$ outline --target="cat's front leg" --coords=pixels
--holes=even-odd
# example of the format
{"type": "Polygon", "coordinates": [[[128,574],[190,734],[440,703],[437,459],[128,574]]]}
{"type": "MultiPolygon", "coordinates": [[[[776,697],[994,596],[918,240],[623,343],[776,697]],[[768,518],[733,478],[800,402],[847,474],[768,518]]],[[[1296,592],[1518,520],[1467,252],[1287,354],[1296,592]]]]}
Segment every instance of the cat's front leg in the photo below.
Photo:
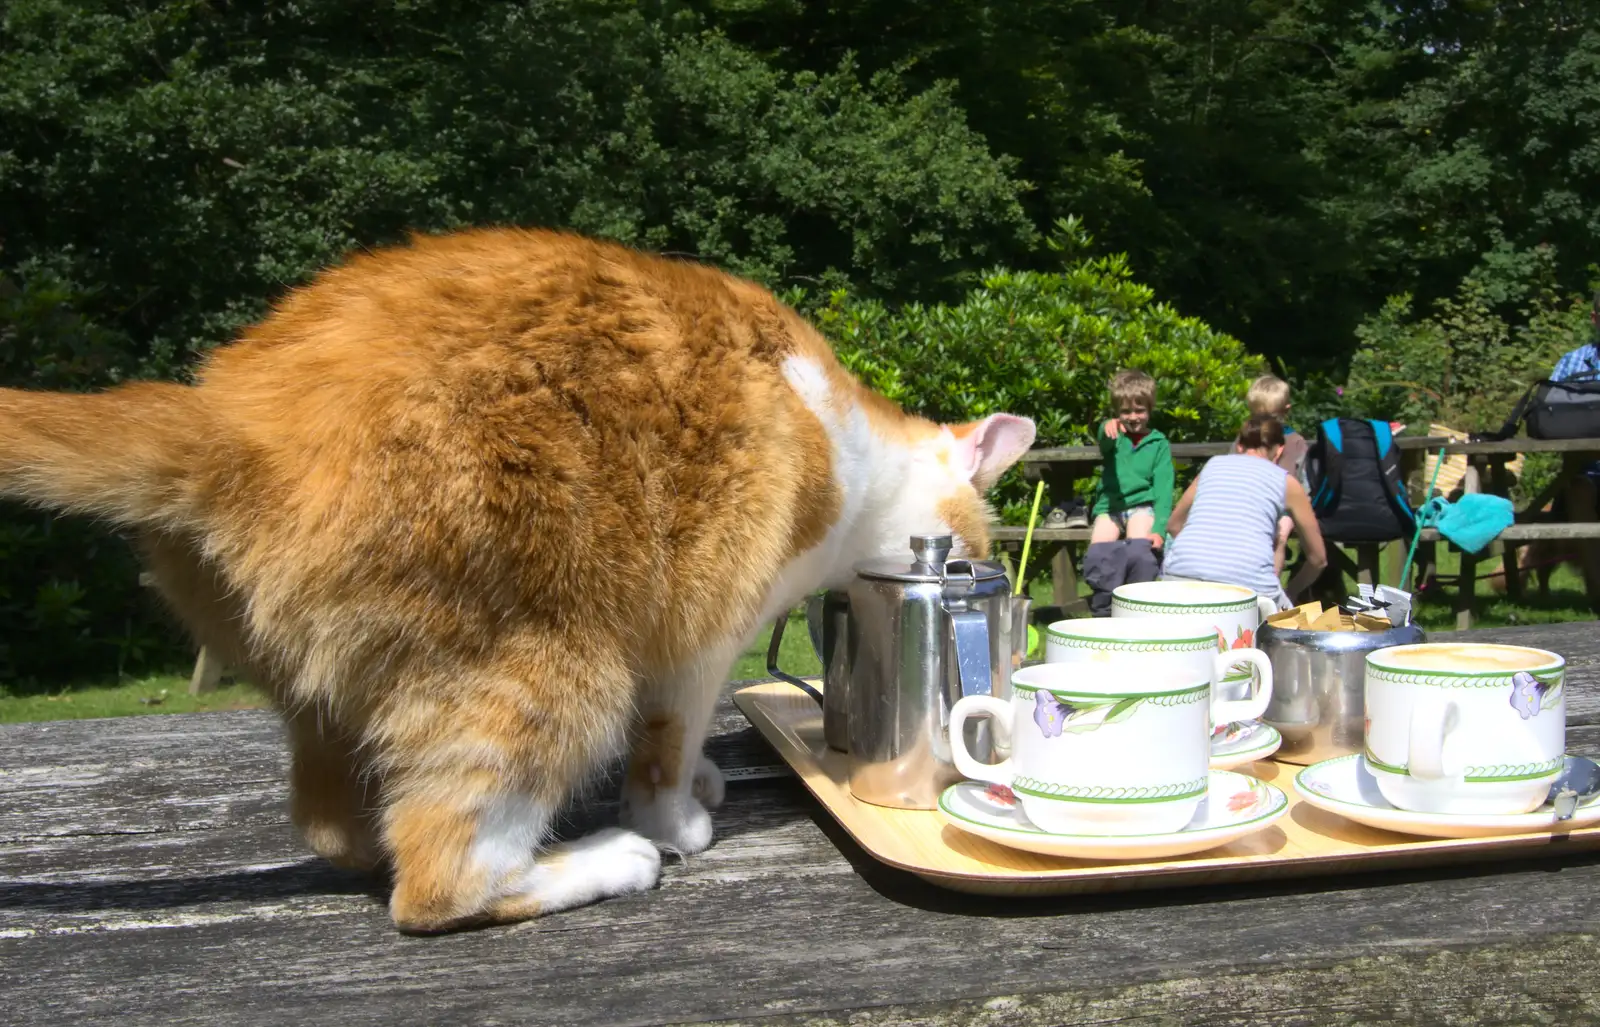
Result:
{"type": "Polygon", "coordinates": [[[691,794],[707,808],[714,810],[721,806],[725,797],[725,786],[724,777],[718,766],[707,756],[702,753],[692,779],[691,794]]]}
{"type": "Polygon", "coordinates": [[[708,808],[719,807],[724,797],[723,775],[703,753],[703,745],[718,695],[732,661],[735,647],[731,644],[708,653],[689,667],[644,681],[640,691],[638,723],[633,734],[621,807],[621,824],[681,854],[696,854],[711,845],[712,829],[708,808]]]}

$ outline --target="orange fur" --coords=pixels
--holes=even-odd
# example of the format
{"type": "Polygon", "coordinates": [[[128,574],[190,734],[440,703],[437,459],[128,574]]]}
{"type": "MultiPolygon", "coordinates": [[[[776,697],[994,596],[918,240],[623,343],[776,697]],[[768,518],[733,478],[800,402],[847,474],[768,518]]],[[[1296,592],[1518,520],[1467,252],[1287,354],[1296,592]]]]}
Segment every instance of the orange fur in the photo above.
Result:
{"type": "Polygon", "coordinates": [[[942,519],[950,525],[954,534],[968,542],[967,551],[979,554],[987,553],[989,536],[987,510],[975,509],[970,505],[960,501],[960,497],[951,497],[941,501],[938,506],[942,519]]]}
{"type": "Polygon", "coordinates": [[[678,783],[678,774],[682,761],[682,747],[684,728],[680,718],[671,714],[653,714],[640,726],[640,735],[631,745],[629,777],[650,795],[660,788],[674,788],[678,783]]]}
{"type": "MultiPolygon", "coordinates": [[[[649,854],[619,833],[596,837],[584,859],[540,852],[552,816],[584,779],[634,738],[632,811],[682,849],[710,843],[697,798],[720,794],[699,754],[718,683],[765,611],[825,582],[783,576],[834,534],[848,496],[833,467],[840,440],[785,376],[785,361],[798,356],[823,369],[829,416],[859,410],[886,446],[940,446],[981,468],[938,499],[938,516],[969,551],[986,548],[985,509],[970,476],[983,488],[1032,441],[1032,424],[1010,418],[1003,442],[975,452],[971,425],[952,433],[901,412],[847,375],[815,330],[764,290],[707,268],[557,233],[495,229],[413,240],[411,245],[356,257],[286,297],[266,319],[202,363],[195,387],[140,383],[85,397],[0,390],[0,493],[101,516],[133,529],[160,588],[199,640],[269,688],[290,724],[292,817],[316,850],[344,865],[393,864],[392,915],[403,928],[430,931],[474,921],[516,919],[653,882],[649,854]]],[[[872,545],[890,551],[930,524],[885,521],[872,545]]]]}

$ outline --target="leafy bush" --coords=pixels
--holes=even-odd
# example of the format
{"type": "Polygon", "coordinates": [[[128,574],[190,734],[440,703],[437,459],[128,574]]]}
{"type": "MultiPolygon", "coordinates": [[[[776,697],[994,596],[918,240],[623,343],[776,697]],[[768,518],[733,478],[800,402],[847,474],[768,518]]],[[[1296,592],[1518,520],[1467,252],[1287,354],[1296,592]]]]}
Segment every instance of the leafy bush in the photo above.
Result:
{"type": "MultiPolygon", "coordinates": [[[[1556,290],[1554,253],[1547,246],[1519,252],[1503,245],[1485,255],[1479,266],[1465,277],[1453,295],[1439,302],[1427,316],[1416,317],[1411,296],[1395,296],[1357,328],[1359,344],[1344,392],[1354,415],[1407,421],[1409,434],[1425,434],[1431,422],[1474,433],[1499,429],[1529,385],[1549,376],[1562,354],[1581,345],[1589,333],[1589,302],[1579,297],[1561,297],[1556,290]]],[[[1556,454],[1528,454],[1512,498],[1522,504],[1530,501],[1557,477],[1561,460],[1556,454]]]]}
{"type": "MultiPolygon", "coordinates": [[[[768,283],[848,281],[879,296],[940,296],[981,266],[1026,251],[1036,240],[1007,160],[992,156],[943,83],[907,90],[894,73],[859,76],[848,59],[821,71],[781,72],[684,11],[612,0],[461,5],[438,0],[372,5],[315,0],[284,4],[219,4],[182,0],[11,0],[0,14],[0,208],[5,214],[0,286],[0,385],[81,390],[135,377],[181,377],[197,355],[261,316],[271,299],[352,250],[469,224],[551,225],[705,259],[768,283]]],[[[0,508],[9,617],[0,631],[14,676],[107,673],[178,645],[162,621],[122,612],[150,608],[126,547],[98,528],[0,508]],[[161,644],[121,644],[151,627],[161,644]]]]}
{"type": "Polygon", "coordinates": [[[1416,316],[1410,295],[1395,296],[1357,329],[1359,347],[1353,359],[1344,395],[1357,415],[1404,420],[1419,434],[1433,421],[1473,433],[1499,428],[1529,384],[1548,376],[1563,353],[1582,344],[1588,331],[1589,304],[1581,298],[1563,298],[1555,291],[1553,253],[1541,246],[1520,262],[1488,261],[1465,277],[1453,296],[1440,301],[1427,316],[1416,316]]]}
{"type": "Polygon", "coordinates": [[[130,356],[134,348],[127,336],[92,323],[80,311],[95,300],[48,274],[39,274],[18,284],[0,274],[0,381],[9,386],[76,391],[110,384],[135,376],[141,369],[130,356]]]}
{"type": "MultiPolygon", "coordinates": [[[[894,310],[877,301],[835,292],[811,313],[844,362],[870,385],[907,409],[941,421],[969,420],[1003,411],[1033,417],[1040,428],[1036,446],[1092,444],[1097,425],[1111,413],[1107,381],[1119,367],[1139,368],[1157,379],[1158,395],[1153,423],[1176,441],[1231,439],[1247,415],[1244,399],[1248,384],[1264,367],[1236,340],[1155,301],[1151,289],[1134,281],[1126,256],[1084,257],[1092,241],[1075,218],[1059,222],[1054,244],[1066,261],[1059,273],[992,271],[957,304],[910,304],[894,310]]],[[[1026,490],[1016,469],[1001,484],[1002,515],[1011,522],[1026,521],[1026,490]]]]}
{"type": "MultiPolygon", "coordinates": [[[[138,581],[139,565],[128,544],[105,527],[80,518],[59,518],[13,504],[0,505],[0,690],[22,692],[43,688],[57,681],[169,668],[187,652],[182,633],[138,581]]],[[[88,321],[77,312],[83,298],[62,282],[41,276],[18,285],[0,276],[0,380],[9,385],[62,389],[79,389],[106,385],[136,374],[140,369],[128,361],[128,340],[88,321]]]]}
{"type": "Polygon", "coordinates": [[[0,639],[0,694],[34,692],[66,679],[107,677],[172,668],[190,654],[181,631],[149,591],[138,586],[139,563],[127,543],[97,525],[75,518],[58,518],[6,504],[0,506],[0,639]]]}

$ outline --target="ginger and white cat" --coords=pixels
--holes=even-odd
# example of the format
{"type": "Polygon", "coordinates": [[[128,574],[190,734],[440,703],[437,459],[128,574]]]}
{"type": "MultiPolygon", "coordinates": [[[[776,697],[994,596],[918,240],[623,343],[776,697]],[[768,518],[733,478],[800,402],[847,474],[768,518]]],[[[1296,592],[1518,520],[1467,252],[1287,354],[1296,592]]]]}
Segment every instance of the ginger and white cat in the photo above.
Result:
{"type": "Polygon", "coordinates": [[[713,706],[733,661],[760,627],[819,587],[845,584],[858,560],[906,551],[911,533],[949,530],[963,553],[987,550],[985,491],[1033,442],[1033,422],[1004,414],[948,428],[906,414],[850,377],[813,327],[763,289],[714,270],[565,234],[487,229],[433,238],[355,258],[288,295],[264,321],[202,363],[195,386],[140,382],[90,396],[0,390],[0,494],[108,519],[132,531],[164,595],[201,643],[269,689],[284,718],[292,751],[291,817],[315,851],[343,866],[392,868],[391,916],[406,931],[521,919],[654,885],[661,845],[692,854],[708,847],[723,783],[701,750],[713,706]],[[630,754],[621,827],[549,847],[551,819],[587,777],[624,749],[630,754]]]}

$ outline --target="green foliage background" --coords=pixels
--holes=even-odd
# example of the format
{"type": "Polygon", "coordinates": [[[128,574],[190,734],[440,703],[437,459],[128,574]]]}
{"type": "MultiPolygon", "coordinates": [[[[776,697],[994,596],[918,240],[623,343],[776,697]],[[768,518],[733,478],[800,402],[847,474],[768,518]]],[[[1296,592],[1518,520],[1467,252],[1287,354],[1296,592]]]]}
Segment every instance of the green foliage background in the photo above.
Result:
{"type": "MultiPolygon", "coordinates": [[[[84,390],[139,376],[183,377],[197,356],[260,316],[275,298],[348,252],[423,232],[494,223],[556,225],[711,262],[783,291],[819,320],[854,369],[909,407],[949,419],[1007,408],[1038,418],[1043,443],[1087,442],[1115,366],[1143,366],[1163,383],[1158,423],[1175,438],[1225,438],[1242,415],[1241,384],[1266,363],[1294,381],[1298,427],[1342,411],[1483,428],[1586,331],[1579,297],[1600,274],[1600,5],[1590,0],[1075,0],[914,5],[877,0],[504,0],[468,5],[432,0],[12,0],[0,9],[0,383],[84,390]]],[[[93,527],[15,510],[2,512],[0,679],[18,682],[167,661],[182,648],[138,587],[127,547],[93,527]]],[[[1008,480],[999,497],[1016,514],[1017,482],[1008,480]]]]}
{"type": "MultiPolygon", "coordinates": [[[[1091,442],[1100,421],[1111,414],[1106,385],[1116,369],[1133,366],[1155,377],[1159,392],[1152,422],[1175,441],[1230,438],[1247,415],[1244,392],[1265,365],[1237,340],[1156,301],[1153,290],[1135,281],[1126,256],[1088,257],[1094,241],[1075,220],[1063,220],[1052,242],[1065,263],[1060,271],[994,271],[957,303],[926,305],[912,303],[892,310],[881,302],[836,291],[812,315],[833,342],[843,362],[869,385],[908,409],[942,422],[968,421],[1002,411],[1033,417],[1038,427],[1037,447],[1091,442]]],[[[1026,522],[1028,495],[1018,467],[1008,474],[994,497],[1005,520],[1026,522]]]]}

